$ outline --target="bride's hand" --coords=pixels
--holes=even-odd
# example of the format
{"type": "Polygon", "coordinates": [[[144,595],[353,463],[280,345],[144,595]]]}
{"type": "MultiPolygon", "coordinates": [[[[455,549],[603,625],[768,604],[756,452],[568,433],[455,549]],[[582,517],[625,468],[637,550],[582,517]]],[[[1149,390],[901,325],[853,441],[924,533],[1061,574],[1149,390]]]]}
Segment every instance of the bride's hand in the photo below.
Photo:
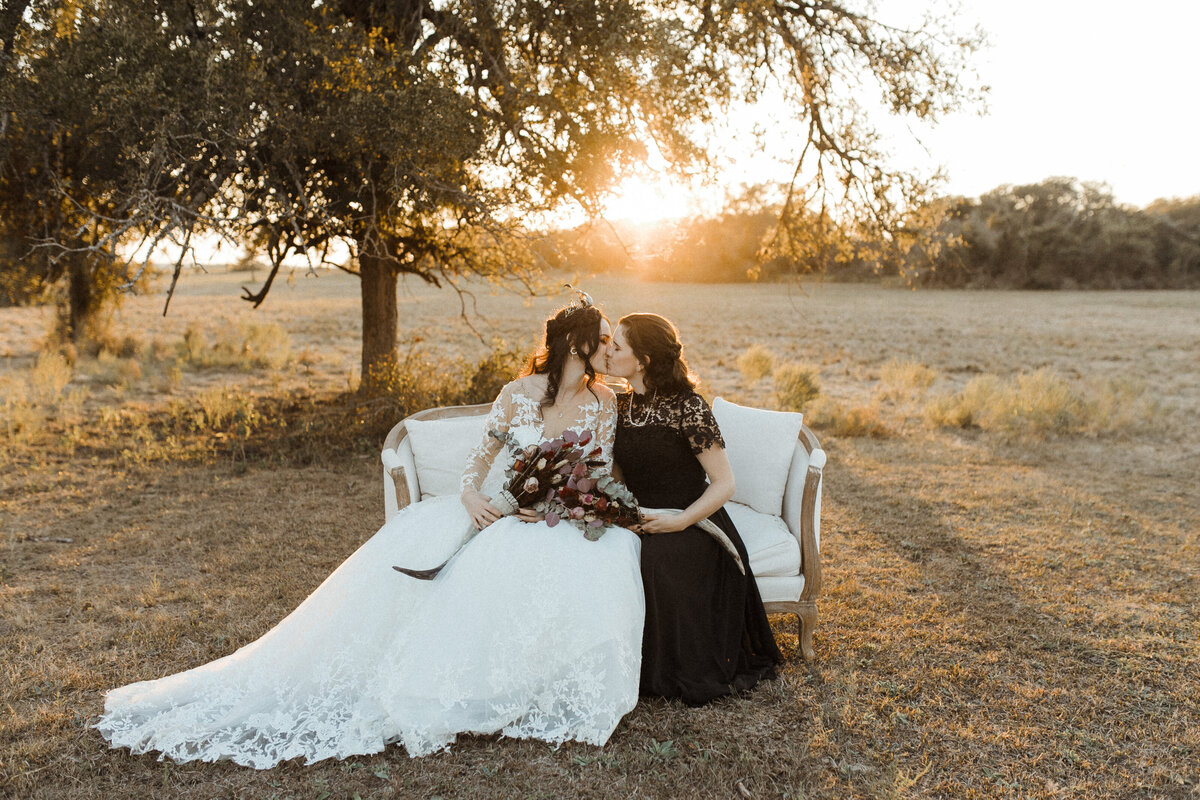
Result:
{"type": "Polygon", "coordinates": [[[641,523],[633,528],[635,532],[647,534],[674,532],[685,530],[688,526],[682,514],[675,513],[671,514],[645,514],[641,523]]]}
{"type": "Polygon", "coordinates": [[[490,504],[490,498],[475,490],[467,490],[462,493],[460,500],[467,511],[472,523],[477,530],[481,530],[499,519],[502,515],[497,509],[490,504]]]}
{"type": "Polygon", "coordinates": [[[533,523],[543,521],[545,517],[544,513],[537,512],[532,509],[522,508],[518,510],[517,516],[521,521],[533,523]]]}

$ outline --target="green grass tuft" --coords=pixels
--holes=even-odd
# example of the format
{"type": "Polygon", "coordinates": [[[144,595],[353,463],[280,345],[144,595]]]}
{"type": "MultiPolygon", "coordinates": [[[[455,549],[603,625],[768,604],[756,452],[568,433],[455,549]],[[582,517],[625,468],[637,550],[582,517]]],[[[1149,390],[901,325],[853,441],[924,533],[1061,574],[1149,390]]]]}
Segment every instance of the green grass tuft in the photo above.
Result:
{"type": "Polygon", "coordinates": [[[777,407],[785,411],[803,411],[808,404],[821,393],[820,388],[815,371],[799,364],[789,363],[776,368],[773,379],[773,391],[772,396],[777,407]]]}

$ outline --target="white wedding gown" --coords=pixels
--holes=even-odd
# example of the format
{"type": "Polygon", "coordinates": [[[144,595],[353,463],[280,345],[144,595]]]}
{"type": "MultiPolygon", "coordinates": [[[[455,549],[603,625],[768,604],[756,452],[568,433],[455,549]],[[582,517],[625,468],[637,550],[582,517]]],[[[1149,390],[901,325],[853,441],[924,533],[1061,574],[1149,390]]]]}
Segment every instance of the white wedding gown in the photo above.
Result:
{"type": "MultiPolygon", "coordinates": [[[[436,497],[406,507],[334,571],[300,606],[258,640],[219,660],[166,678],[131,684],[108,692],[98,728],[111,744],[138,753],[156,751],[177,761],[226,759],[260,769],[297,756],[309,762],[378,752],[397,741],[414,757],[449,747],[459,733],[501,734],[510,737],[603,744],[637,700],[644,610],[637,536],[615,527],[594,543],[568,523],[551,528],[506,517],[477,534],[435,581],[420,581],[395,572],[392,565],[426,567],[442,562],[457,546],[470,518],[457,497],[436,497]]],[[[492,408],[488,427],[511,432],[521,446],[542,441],[544,432],[537,400],[524,381],[508,384],[492,408]]],[[[568,428],[593,431],[610,464],[616,408],[609,393],[583,407],[568,428]]],[[[464,485],[478,485],[501,444],[485,436],[464,474],[464,485]]]]}

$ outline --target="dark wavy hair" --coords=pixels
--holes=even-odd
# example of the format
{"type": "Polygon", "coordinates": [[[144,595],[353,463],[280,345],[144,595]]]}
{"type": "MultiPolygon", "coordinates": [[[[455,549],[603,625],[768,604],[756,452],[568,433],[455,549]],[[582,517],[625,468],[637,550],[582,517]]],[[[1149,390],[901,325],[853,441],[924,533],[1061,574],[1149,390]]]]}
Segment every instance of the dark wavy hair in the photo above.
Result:
{"type": "Polygon", "coordinates": [[[547,374],[547,389],[542,401],[543,406],[552,405],[556,400],[564,365],[572,347],[583,360],[589,392],[598,378],[590,362],[600,348],[600,324],[602,319],[606,319],[598,307],[571,305],[561,309],[546,321],[543,343],[527,362],[520,375],[547,374]]]}
{"type": "Polygon", "coordinates": [[[682,349],[677,329],[669,320],[656,314],[644,313],[634,313],[622,317],[618,322],[618,327],[624,330],[626,340],[634,355],[645,368],[643,381],[647,389],[669,394],[692,391],[696,388],[697,382],[681,355],[682,349]]]}

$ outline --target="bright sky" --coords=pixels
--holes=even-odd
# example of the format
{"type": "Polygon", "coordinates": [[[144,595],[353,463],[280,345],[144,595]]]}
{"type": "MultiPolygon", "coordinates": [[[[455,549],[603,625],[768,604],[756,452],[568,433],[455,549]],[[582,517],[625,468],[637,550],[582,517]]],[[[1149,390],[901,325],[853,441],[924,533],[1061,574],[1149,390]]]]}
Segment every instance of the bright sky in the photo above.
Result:
{"type": "MultiPolygon", "coordinates": [[[[956,114],[932,129],[916,130],[929,154],[904,144],[905,126],[897,125],[893,137],[904,160],[945,165],[950,177],[946,192],[975,197],[1002,184],[1034,183],[1055,175],[1109,184],[1118,201],[1142,207],[1158,197],[1200,195],[1200,109],[1194,38],[1200,27],[1200,4],[1190,0],[1143,0],[1138,4],[1108,0],[1010,0],[1006,2],[966,2],[958,17],[965,28],[978,23],[988,33],[989,47],[975,57],[981,81],[991,87],[987,115],[956,114]]],[[[635,183],[609,206],[610,218],[659,218],[687,213],[692,205],[676,191],[643,180],[635,183]]],[[[770,156],[732,156],[724,178],[732,183],[778,177],[789,155],[785,137],[780,137],[770,156]]],[[[911,12],[916,18],[929,0],[881,0],[889,14],[911,12]]],[[[779,111],[762,106],[760,119],[772,119],[779,111]]]]}

